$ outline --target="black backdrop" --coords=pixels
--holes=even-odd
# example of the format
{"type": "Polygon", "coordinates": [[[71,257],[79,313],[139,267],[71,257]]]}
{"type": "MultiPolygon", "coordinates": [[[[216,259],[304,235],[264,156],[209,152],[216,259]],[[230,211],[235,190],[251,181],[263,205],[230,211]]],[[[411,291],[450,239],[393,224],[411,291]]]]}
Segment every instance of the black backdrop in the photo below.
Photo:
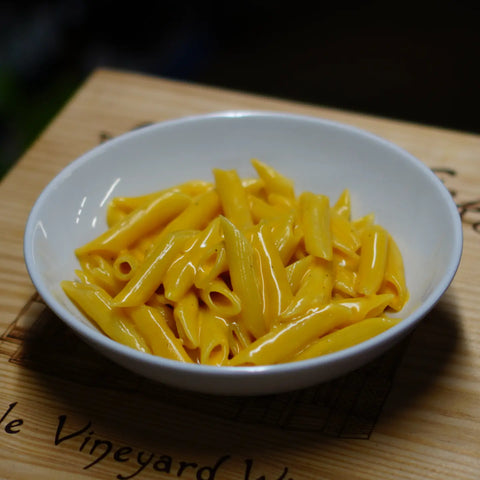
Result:
{"type": "Polygon", "coordinates": [[[478,64],[480,55],[480,4],[472,2],[414,2],[346,1],[331,3],[297,1],[283,4],[271,1],[222,2],[217,0],[148,2],[141,0],[128,3],[108,0],[88,1],[77,0],[19,1],[4,0],[0,5],[0,147],[1,173],[11,165],[91,71],[98,66],[123,68],[172,78],[290,99],[438,126],[480,133],[478,64]]]}

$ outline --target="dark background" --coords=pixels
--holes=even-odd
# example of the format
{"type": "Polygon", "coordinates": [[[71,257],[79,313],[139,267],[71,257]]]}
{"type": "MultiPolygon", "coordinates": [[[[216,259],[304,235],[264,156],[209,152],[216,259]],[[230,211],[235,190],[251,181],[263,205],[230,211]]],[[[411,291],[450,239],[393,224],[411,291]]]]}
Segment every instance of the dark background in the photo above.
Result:
{"type": "Polygon", "coordinates": [[[17,1],[3,0],[0,4],[0,176],[12,165],[95,67],[112,67],[333,107],[476,133],[480,133],[479,100],[480,7],[478,2],[402,2],[398,4],[384,1],[292,2],[286,4],[270,1],[221,2],[211,1],[84,1],[79,0],[17,1]]]}

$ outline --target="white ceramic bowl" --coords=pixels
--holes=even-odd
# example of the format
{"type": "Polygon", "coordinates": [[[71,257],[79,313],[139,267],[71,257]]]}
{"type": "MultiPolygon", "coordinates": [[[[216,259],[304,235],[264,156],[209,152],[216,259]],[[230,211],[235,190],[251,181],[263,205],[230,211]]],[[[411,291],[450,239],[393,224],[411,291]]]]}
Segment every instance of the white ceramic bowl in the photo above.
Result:
{"type": "Polygon", "coordinates": [[[452,281],[460,260],[462,247],[462,231],[459,216],[450,194],[429,168],[401,148],[371,134],[352,127],[315,118],[264,112],[223,112],[160,123],[131,132],[100,145],[70,164],[50,183],[37,200],[27,222],[24,241],[25,260],[32,281],[48,306],[85,341],[114,361],[144,376],[173,386],[207,393],[241,395],[268,394],[305,387],[331,379],[361,366],[382,353],[408,334],[436,303],[452,281]],[[401,314],[403,321],[375,338],[343,351],[306,361],[272,366],[250,367],[211,367],[192,364],[188,365],[138,352],[112,341],[101,333],[82,316],[66,297],[59,286],[60,281],[74,278],[74,269],[78,267],[73,249],[97,236],[106,228],[105,217],[107,203],[113,196],[142,194],[192,179],[211,179],[212,167],[236,168],[241,176],[255,175],[250,163],[252,157],[259,158],[294,179],[297,191],[310,190],[336,199],[343,189],[350,188],[354,217],[375,211],[377,221],[393,234],[404,256],[410,299],[401,314]]]}

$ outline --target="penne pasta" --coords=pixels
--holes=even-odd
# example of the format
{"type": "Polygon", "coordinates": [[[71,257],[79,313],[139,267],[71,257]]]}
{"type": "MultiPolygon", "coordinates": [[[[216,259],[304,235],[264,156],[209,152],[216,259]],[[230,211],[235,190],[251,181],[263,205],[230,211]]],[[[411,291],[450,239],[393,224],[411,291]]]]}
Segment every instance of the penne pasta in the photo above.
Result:
{"type": "Polygon", "coordinates": [[[222,278],[218,277],[199,290],[199,295],[201,299],[210,310],[216,315],[226,318],[234,317],[240,313],[242,308],[242,304],[237,294],[231,290],[222,278]]]}
{"type": "Polygon", "coordinates": [[[288,210],[296,208],[296,200],[293,194],[282,194],[273,192],[275,193],[270,193],[267,197],[269,204],[275,207],[279,207],[279,208],[284,210],[288,210]]]}
{"type": "Polygon", "coordinates": [[[173,193],[179,193],[184,194],[192,198],[204,193],[212,188],[211,182],[199,180],[191,180],[160,191],[154,192],[139,196],[129,197],[117,197],[113,198],[109,205],[109,208],[113,208],[128,213],[151,202],[164,195],[167,195],[173,193]]]}
{"type": "Polygon", "coordinates": [[[163,292],[162,286],[160,286],[151,296],[147,301],[146,304],[154,307],[158,307],[162,306],[171,305],[171,302],[167,299],[166,298],[163,292]]]}
{"type": "Polygon", "coordinates": [[[125,282],[119,279],[115,274],[112,263],[102,256],[102,255],[97,254],[92,255],[86,255],[78,258],[83,272],[89,283],[98,285],[110,295],[114,296],[124,287],[125,282]]]}
{"type": "Polygon", "coordinates": [[[189,197],[180,193],[168,193],[155,198],[152,202],[145,206],[141,206],[133,211],[120,222],[116,224],[91,242],[76,250],[77,255],[95,252],[104,252],[113,254],[117,254],[124,249],[130,246],[147,234],[160,227],[183,211],[191,201],[189,197]]]}
{"type": "Polygon", "coordinates": [[[222,241],[208,249],[200,256],[199,261],[198,268],[197,268],[194,282],[195,286],[200,289],[205,288],[205,286],[223,273],[228,272],[229,269],[224,242],[222,241]]]}
{"type": "Polygon", "coordinates": [[[129,209],[123,208],[123,206],[116,203],[115,199],[107,205],[106,219],[107,227],[111,228],[118,224],[122,222],[133,209],[129,209]]]}
{"type": "Polygon", "coordinates": [[[243,229],[251,227],[253,223],[246,192],[236,171],[234,170],[229,170],[213,169],[215,181],[216,190],[220,198],[220,202],[222,206],[224,216],[230,220],[237,228],[243,229]]]}
{"type": "Polygon", "coordinates": [[[282,175],[272,167],[256,159],[252,159],[252,164],[260,178],[262,179],[265,185],[265,189],[268,194],[278,194],[292,199],[295,197],[294,188],[292,180],[282,175]]]}
{"type": "Polygon", "coordinates": [[[295,223],[295,215],[291,212],[265,222],[270,230],[273,241],[278,251],[284,265],[288,265],[295,251],[297,250],[302,239],[302,232],[295,223]]]}
{"type": "Polygon", "coordinates": [[[110,338],[143,352],[185,362],[237,366],[262,365],[301,360],[347,348],[378,334],[398,322],[387,317],[388,312],[401,310],[409,299],[402,255],[391,234],[375,222],[373,213],[353,220],[350,190],[344,190],[331,207],[328,196],[306,190],[296,196],[293,181],[258,159],[251,159],[257,178],[240,178],[235,170],[213,169],[214,182],[194,180],[144,195],[113,198],[107,208],[107,230],[75,251],[80,267],[75,273],[81,282],[64,281],[61,287],[74,304],[110,338]]]}
{"type": "Polygon", "coordinates": [[[189,291],[173,306],[173,316],[178,334],[184,345],[189,349],[195,349],[199,347],[200,343],[199,305],[199,301],[197,296],[194,291],[189,291]]]}
{"type": "Polygon", "coordinates": [[[330,332],[337,326],[347,321],[351,314],[350,310],[340,305],[330,304],[320,309],[316,309],[293,322],[275,326],[267,333],[252,343],[229,361],[229,365],[235,366],[248,365],[268,365],[283,362],[289,359],[297,352],[302,350],[314,340],[330,332]]]}
{"type": "Polygon", "coordinates": [[[215,189],[212,188],[194,198],[193,202],[174,220],[163,230],[166,232],[189,229],[204,229],[210,222],[210,221],[220,214],[220,210],[221,206],[219,196],[215,189]]]}
{"type": "Polygon", "coordinates": [[[174,302],[179,300],[193,286],[197,273],[202,255],[221,240],[220,224],[218,216],[202,231],[193,238],[192,245],[167,268],[163,281],[165,297],[174,302]]]}
{"type": "Polygon", "coordinates": [[[336,265],[334,265],[334,279],[333,290],[332,292],[333,296],[336,294],[346,297],[355,297],[357,293],[355,286],[357,282],[357,273],[349,268],[336,265]]]}
{"type": "Polygon", "coordinates": [[[184,348],[181,340],[179,340],[169,326],[165,317],[166,313],[164,310],[161,314],[159,310],[145,305],[131,308],[128,312],[138,330],[148,341],[150,347],[153,354],[166,358],[192,364],[191,360],[184,348]]]}
{"type": "Polygon", "coordinates": [[[361,240],[361,254],[359,262],[357,279],[356,284],[356,288],[358,292],[364,295],[371,295],[378,292],[382,284],[384,278],[387,259],[388,236],[385,230],[379,226],[375,225],[366,227],[362,233],[361,240]]]}
{"type": "Polygon", "coordinates": [[[380,295],[362,296],[352,298],[338,299],[335,303],[349,309],[352,314],[348,317],[348,321],[344,325],[357,322],[369,317],[381,316],[393,298],[393,294],[378,294],[380,295]]]}
{"type": "Polygon", "coordinates": [[[408,293],[402,256],[398,247],[391,235],[388,235],[388,249],[385,269],[385,273],[382,286],[380,288],[380,293],[392,293],[394,296],[389,304],[389,307],[396,311],[400,311],[403,307],[408,299],[408,293]]]}
{"type": "Polygon", "coordinates": [[[371,213],[364,216],[354,220],[351,222],[353,227],[356,231],[359,236],[361,236],[364,229],[370,226],[374,225],[375,219],[375,217],[373,213],[371,213]]]}
{"type": "Polygon", "coordinates": [[[287,279],[291,289],[292,294],[296,295],[300,287],[302,279],[314,260],[314,256],[307,256],[295,261],[286,267],[287,279]]]}
{"type": "Polygon", "coordinates": [[[161,232],[160,236],[165,237],[170,234],[178,231],[187,230],[203,230],[215,217],[219,215],[221,207],[219,197],[216,191],[212,188],[194,198],[188,206],[179,215],[166,225],[161,232]]]}
{"type": "Polygon", "coordinates": [[[400,320],[384,317],[369,318],[330,333],[315,341],[291,359],[291,361],[299,361],[313,358],[342,350],[356,345],[382,333],[398,323],[400,320]]]}
{"type": "Polygon", "coordinates": [[[227,364],[230,349],[229,344],[229,329],[225,320],[220,317],[215,315],[206,308],[202,308],[199,313],[200,323],[200,359],[202,364],[219,366],[227,364]]]}
{"type": "Polygon", "coordinates": [[[330,223],[332,235],[332,244],[333,248],[340,251],[344,254],[351,257],[355,257],[357,252],[361,245],[359,236],[349,221],[342,216],[334,212],[330,216],[330,223]]]}
{"type": "Polygon", "coordinates": [[[117,279],[123,282],[126,282],[130,280],[139,264],[139,260],[135,254],[128,251],[122,251],[117,257],[114,261],[112,266],[113,268],[113,273],[117,279]]]}
{"type": "Polygon", "coordinates": [[[251,194],[258,197],[264,197],[264,191],[265,185],[262,179],[258,178],[244,178],[246,179],[241,179],[242,185],[246,191],[247,195],[251,194]]]}
{"type": "Polygon", "coordinates": [[[179,254],[184,247],[186,242],[192,238],[193,233],[189,231],[180,231],[161,238],[146,258],[144,262],[136,269],[132,277],[121,291],[117,294],[113,300],[113,304],[118,307],[128,307],[139,306],[147,301],[154,293],[160,285],[164,275],[171,263],[179,254]]]}
{"type": "Polygon", "coordinates": [[[277,205],[273,205],[269,203],[261,197],[252,195],[249,195],[247,198],[248,203],[251,214],[252,220],[256,223],[266,219],[275,218],[285,213],[285,208],[277,205]]]}
{"type": "Polygon", "coordinates": [[[303,192],[300,196],[300,212],[301,224],[304,234],[304,240],[306,252],[319,258],[327,260],[331,260],[333,254],[332,237],[330,217],[330,210],[328,197],[321,195],[316,195],[310,192],[303,192]]]}
{"type": "Polygon", "coordinates": [[[221,221],[224,237],[226,254],[229,265],[230,278],[233,289],[239,297],[242,304],[242,309],[240,315],[242,321],[249,332],[256,338],[262,335],[266,332],[266,327],[263,315],[263,309],[258,280],[255,268],[255,260],[253,248],[241,231],[236,228],[228,219],[222,216],[221,221]]]}
{"type": "Polygon", "coordinates": [[[239,323],[236,321],[230,321],[228,325],[229,329],[228,335],[230,355],[233,356],[237,355],[251,343],[252,341],[251,337],[241,323],[239,323]]]}
{"type": "Polygon", "coordinates": [[[262,297],[263,311],[263,316],[268,330],[278,321],[280,315],[291,302],[293,297],[288,280],[287,274],[279,251],[276,247],[269,230],[265,224],[261,224],[253,237],[252,245],[256,253],[258,275],[262,297]]]}
{"type": "Polygon", "coordinates": [[[115,341],[140,351],[150,353],[151,351],[145,340],[139,333],[123,310],[113,307],[111,303],[111,298],[106,292],[96,285],[89,285],[71,281],[63,281],[61,285],[64,291],[73,303],[75,303],[86,316],[95,322],[104,333],[115,341]]]}
{"type": "Polygon", "coordinates": [[[338,198],[336,202],[332,208],[332,213],[337,215],[343,218],[349,222],[351,218],[351,200],[350,191],[347,189],[345,189],[338,198]]]}
{"type": "Polygon", "coordinates": [[[310,309],[314,309],[322,307],[331,302],[333,285],[334,280],[333,275],[333,269],[331,264],[321,259],[315,257],[307,269],[302,279],[296,295],[288,306],[279,316],[279,320],[283,322],[288,321],[306,313],[310,309]]]}

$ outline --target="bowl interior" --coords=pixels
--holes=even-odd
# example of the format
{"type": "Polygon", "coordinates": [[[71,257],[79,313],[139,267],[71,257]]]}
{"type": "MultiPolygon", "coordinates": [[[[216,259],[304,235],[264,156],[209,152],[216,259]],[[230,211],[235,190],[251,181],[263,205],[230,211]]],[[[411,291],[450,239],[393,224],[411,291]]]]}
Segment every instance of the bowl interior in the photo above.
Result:
{"type": "MultiPolygon", "coordinates": [[[[100,234],[106,228],[105,217],[107,204],[112,197],[120,195],[138,195],[158,190],[191,179],[212,180],[212,167],[234,168],[244,177],[256,175],[249,161],[255,157],[273,166],[294,180],[297,193],[307,190],[328,195],[333,203],[345,188],[350,188],[354,218],[374,211],[377,221],[392,233],[403,253],[410,299],[400,316],[406,320],[392,330],[405,333],[430,309],[450,283],[458,265],[461,251],[461,226],[455,206],[447,190],[430,170],[402,149],[365,132],[343,125],[317,119],[290,115],[253,112],[226,112],[200,117],[192,117],[145,127],[104,143],[69,165],[44,190],[31,212],[25,233],[25,259],[33,282],[49,306],[84,337],[98,336],[97,332],[70,303],[59,287],[60,281],[74,278],[74,271],[78,266],[73,250],[100,234]]],[[[371,346],[389,341],[396,333],[389,330],[371,346]]],[[[107,348],[115,347],[95,337],[95,341],[107,348]]]]}

